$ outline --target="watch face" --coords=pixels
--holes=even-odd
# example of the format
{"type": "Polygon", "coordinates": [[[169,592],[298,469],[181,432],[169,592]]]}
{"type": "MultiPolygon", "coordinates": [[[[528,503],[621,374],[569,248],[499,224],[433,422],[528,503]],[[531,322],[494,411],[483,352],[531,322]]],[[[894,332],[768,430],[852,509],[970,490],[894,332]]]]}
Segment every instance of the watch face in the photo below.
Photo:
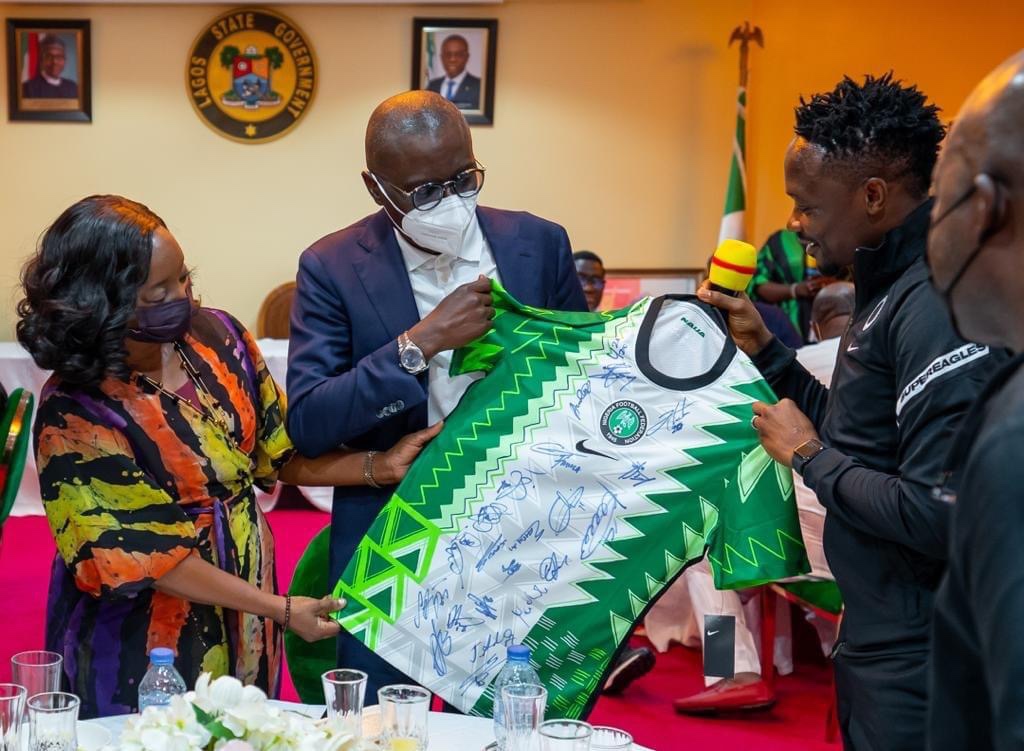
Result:
{"type": "Polygon", "coordinates": [[[401,352],[400,363],[407,371],[415,371],[420,369],[425,365],[422,353],[416,347],[409,347],[401,352]]]}
{"type": "Polygon", "coordinates": [[[812,457],[822,450],[823,450],[823,445],[818,441],[812,439],[803,444],[796,449],[796,453],[804,459],[808,459],[812,457]]]}

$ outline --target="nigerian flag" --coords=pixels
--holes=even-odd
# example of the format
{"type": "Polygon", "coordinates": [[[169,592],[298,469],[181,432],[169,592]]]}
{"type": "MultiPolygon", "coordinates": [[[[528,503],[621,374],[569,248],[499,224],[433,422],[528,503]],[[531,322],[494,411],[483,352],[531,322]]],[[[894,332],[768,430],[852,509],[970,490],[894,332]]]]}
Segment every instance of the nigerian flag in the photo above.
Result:
{"type": "Polygon", "coordinates": [[[741,85],[738,90],[737,107],[737,116],[729,178],[724,211],[720,227],[719,243],[725,239],[745,239],[746,173],[745,162],[745,118],[746,88],[741,85]]]}

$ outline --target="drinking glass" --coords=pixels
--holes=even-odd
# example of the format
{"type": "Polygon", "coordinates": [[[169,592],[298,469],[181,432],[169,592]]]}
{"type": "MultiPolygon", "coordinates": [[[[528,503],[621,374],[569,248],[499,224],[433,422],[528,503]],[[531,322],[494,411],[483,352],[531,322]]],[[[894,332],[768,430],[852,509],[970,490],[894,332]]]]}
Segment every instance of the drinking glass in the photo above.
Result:
{"type": "Polygon", "coordinates": [[[20,738],[20,733],[23,722],[27,694],[26,689],[22,686],[11,683],[2,683],[0,687],[0,751],[21,751],[20,738]]]}
{"type": "Polygon", "coordinates": [[[591,742],[591,751],[631,751],[633,743],[633,738],[628,732],[609,726],[594,726],[591,742]]]}
{"type": "Polygon", "coordinates": [[[539,727],[543,721],[547,699],[547,691],[543,686],[532,684],[514,684],[502,687],[501,700],[504,705],[504,729],[505,735],[504,748],[508,751],[536,751],[539,747],[539,727]]]}
{"type": "Polygon", "coordinates": [[[584,722],[569,720],[550,720],[541,724],[539,730],[541,742],[541,751],[591,751],[592,726],[584,722]]]}
{"type": "Polygon", "coordinates": [[[12,683],[23,686],[26,690],[27,696],[31,697],[39,693],[59,692],[61,687],[61,676],[63,659],[60,654],[48,651],[27,651],[15,654],[11,659],[12,673],[12,683]]]}
{"type": "Polygon", "coordinates": [[[347,669],[336,669],[325,672],[322,676],[322,683],[329,720],[335,721],[358,739],[362,737],[362,716],[368,677],[365,672],[347,669]]]}
{"type": "Polygon", "coordinates": [[[383,751],[426,751],[428,738],[427,729],[429,707],[431,695],[429,691],[418,686],[406,685],[392,685],[379,689],[378,696],[381,713],[381,726],[380,745],[383,751]]]}
{"type": "Polygon", "coordinates": [[[59,692],[47,692],[31,696],[28,700],[30,735],[30,751],[77,751],[77,741],[76,726],[80,702],[78,697],[72,694],[59,692]]]}

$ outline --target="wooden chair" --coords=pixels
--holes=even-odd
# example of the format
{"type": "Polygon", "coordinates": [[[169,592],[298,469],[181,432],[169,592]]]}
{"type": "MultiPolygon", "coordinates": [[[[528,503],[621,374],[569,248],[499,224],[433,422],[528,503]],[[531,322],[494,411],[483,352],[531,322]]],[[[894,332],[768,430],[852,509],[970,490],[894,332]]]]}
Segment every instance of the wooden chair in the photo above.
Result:
{"type": "Polygon", "coordinates": [[[285,339],[289,338],[290,322],[290,312],[297,284],[293,281],[282,284],[271,291],[264,300],[259,309],[257,321],[257,338],[285,339]]]}

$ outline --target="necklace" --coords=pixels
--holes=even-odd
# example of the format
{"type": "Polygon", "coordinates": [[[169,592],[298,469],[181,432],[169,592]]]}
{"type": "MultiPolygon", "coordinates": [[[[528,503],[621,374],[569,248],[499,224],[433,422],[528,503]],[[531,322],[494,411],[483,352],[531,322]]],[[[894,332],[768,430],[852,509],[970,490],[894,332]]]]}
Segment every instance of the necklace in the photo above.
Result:
{"type": "Polygon", "coordinates": [[[160,382],[144,374],[140,374],[141,378],[153,388],[181,405],[185,405],[199,413],[202,419],[215,425],[234,443],[234,439],[229,417],[218,401],[207,387],[197,367],[191,362],[180,342],[176,341],[173,345],[179,357],[184,371],[195,387],[200,404],[197,406],[177,393],[168,389],[160,382]]]}

